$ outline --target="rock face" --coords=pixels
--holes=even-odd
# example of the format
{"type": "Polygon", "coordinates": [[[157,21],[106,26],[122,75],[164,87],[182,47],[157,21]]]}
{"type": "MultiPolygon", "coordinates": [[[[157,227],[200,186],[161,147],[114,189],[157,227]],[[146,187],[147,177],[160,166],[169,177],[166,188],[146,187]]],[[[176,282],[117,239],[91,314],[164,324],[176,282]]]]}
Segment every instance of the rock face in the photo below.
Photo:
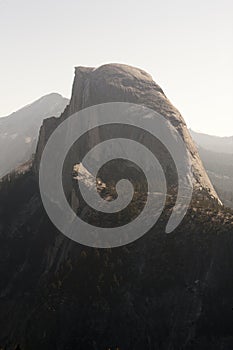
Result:
{"type": "Polygon", "coordinates": [[[6,117],[0,119],[0,178],[8,173],[24,162],[28,161],[35,152],[39,134],[39,129],[43,120],[44,119],[53,116],[58,117],[63,111],[69,100],[56,93],[52,93],[42,97],[33,103],[6,117]]]}
{"type": "MultiPolygon", "coordinates": [[[[40,134],[35,162],[36,172],[38,170],[42,152],[47,141],[50,135],[61,122],[76,112],[87,107],[102,103],[111,102],[128,102],[143,105],[159,113],[169,120],[172,124],[179,132],[186,144],[192,160],[192,166],[195,179],[195,191],[198,192],[200,188],[204,194],[217,200],[219,199],[205,171],[197,151],[196,147],[193,142],[183,118],[178,111],[167,98],[162,90],[153,80],[149,74],[140,69],[120,64],[107,64],[96,69],[85,67],[77,67],[75,71],[75,77],[73,85],[72,96],[69,104],[64,112],[59,119],[51,118],[45,120],[41,129],[40,134]]],[[[93,140],[93,134],[88,138],[93,140]]],[[[98,133],[94,136],[98,138],[98,133]]]]}

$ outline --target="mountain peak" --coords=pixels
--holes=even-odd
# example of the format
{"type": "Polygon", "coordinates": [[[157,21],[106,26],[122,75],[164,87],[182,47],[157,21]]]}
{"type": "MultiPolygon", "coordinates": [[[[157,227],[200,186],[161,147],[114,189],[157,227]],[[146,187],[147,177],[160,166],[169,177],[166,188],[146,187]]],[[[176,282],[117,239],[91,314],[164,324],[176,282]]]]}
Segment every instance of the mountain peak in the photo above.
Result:
{"type": "Polygon", "coordinates": [[[132,66],[124,64],[114,63],[109,63],[100,66],[96,68],[80,66],[76,67],[76,71],[91,71],[106,77],[107,75],[110,76],[125,76],[132,77],[139,80],[148,80],[153,81],[153,80],[152,76],[145,71],[139,68],[132,66]]]}
{"type": "Polygon", "coordinates": [[[51,119],[45,120],[40,132],[40,136],[37,149],[35,168],[39,169],[39,164],[44,147],[50,135],[60,123],[71,115],[87,107],[103,103],[114,102],[128,102],[146,106],[164,116],[178,131],[186,144],[192,160],[194,177],[195,177],[195,189],[205,189],[209,197],[219,199],[208,177],[200,159],[197,149],[190,135],[184,120],[179,112],[170,102],[159,85],[152,79],[151,75],[141,69],[123,64],[113,63],[109,63],[96,68],[79,66],[75,68],[75,75],[70,103],[63,114],[57,120],[51,119]]]}
{"type": "Polygon", "coordinates": [[[0,119],[0,146],[1,150],[0,157],[0,162],[1,166],[0,173],[0,178],[19,165],[29,160],[34,152],[36,147],[39,130],[44,118],[45,119],[52,116],[59,117],[65,108],[69,101],[61,95],[54,92],[43,96],[8,116],[0,119]]]}

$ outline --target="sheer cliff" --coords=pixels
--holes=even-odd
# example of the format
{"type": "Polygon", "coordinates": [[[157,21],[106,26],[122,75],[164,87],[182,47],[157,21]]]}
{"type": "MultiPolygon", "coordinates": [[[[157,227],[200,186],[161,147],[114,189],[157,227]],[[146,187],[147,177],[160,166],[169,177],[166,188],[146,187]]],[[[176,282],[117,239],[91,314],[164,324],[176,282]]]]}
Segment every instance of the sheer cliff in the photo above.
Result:
{"type": "MultiPolygon", "coordinates": [[[[174,127],[178,130],[184,141],[189,151],[192,162],[193,172],[195,179],[195,191],[199,192],[200,188],[209,197],[219,200],[200,159],[197,149],[190,135],[184,120],[179,112],[171,103],[165,95],[163,91],[153,80],[149,74],[140,69],[120,64],[107,64],[95,69],[88,67],[77,67],[75,71],[75,76],[70,103],[59,119],[51,118],[44,120],[40,133],[36,156],[35,164],[36,172],[38,170],[42,152],[50,135],[61,122],[76,112],[87,107],[102,103],[111,102],[128,102],[143,105],[159,113],[170,121],[174,127]]],[[[98,130],[95,135],[92,134],[89,138],[98,138],[98,130]]],[[[69,136],[69,130],[67,130],[67,139],[69,136]]],[[[141,138],[139,133],[138,138],[141,138]]],[[[122,128],[121,132],[124,132],[122,128]]]]}

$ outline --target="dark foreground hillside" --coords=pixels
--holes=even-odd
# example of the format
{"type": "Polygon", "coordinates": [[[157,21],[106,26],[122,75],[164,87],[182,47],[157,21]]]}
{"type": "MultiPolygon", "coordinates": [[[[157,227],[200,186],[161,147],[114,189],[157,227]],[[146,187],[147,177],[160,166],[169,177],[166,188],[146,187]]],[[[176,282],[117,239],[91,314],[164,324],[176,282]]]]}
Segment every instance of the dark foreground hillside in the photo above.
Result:
{"type": "Polygon", "coordinates": [[[165,212],[156,227],[139,240],[130,245],[119,248],[99,250],[85,247],[71,241],[55,230],[43,209],[34,175],[30,169],[24,174],[4,181],[0,186],[0,275],[0,348],[5,349],[43,350],[106,349],[140,350],[160,349],[231,350],[233,346],[233,213],[219,207],[202,208],[193,201],[192,206],[180,227],[173,233],[169,235],[163,233],[169,210],[165,212]]]}

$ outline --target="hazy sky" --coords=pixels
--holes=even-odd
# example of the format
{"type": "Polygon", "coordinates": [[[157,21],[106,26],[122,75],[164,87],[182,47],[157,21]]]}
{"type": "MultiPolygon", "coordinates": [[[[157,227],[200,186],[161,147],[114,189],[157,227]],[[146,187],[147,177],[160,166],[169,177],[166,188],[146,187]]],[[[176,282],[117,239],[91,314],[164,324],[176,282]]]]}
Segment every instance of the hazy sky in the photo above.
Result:
{"type": "Polygon", "coordinates": [[[180,110],[188,125],[195,130],[218,135],[233,135],[233,113],[232,109],[233,91],[233,0],[153,0],[149,1],[127,0],[122,1],[100,0],[0,0],[0,99],[0,116],[7,115],[24,105],[47,93],[58,92],[69,98],[75,65],[97,66],[110,62],[119,62],[139,66],[150,73],[176,107],[180,110]]]}

